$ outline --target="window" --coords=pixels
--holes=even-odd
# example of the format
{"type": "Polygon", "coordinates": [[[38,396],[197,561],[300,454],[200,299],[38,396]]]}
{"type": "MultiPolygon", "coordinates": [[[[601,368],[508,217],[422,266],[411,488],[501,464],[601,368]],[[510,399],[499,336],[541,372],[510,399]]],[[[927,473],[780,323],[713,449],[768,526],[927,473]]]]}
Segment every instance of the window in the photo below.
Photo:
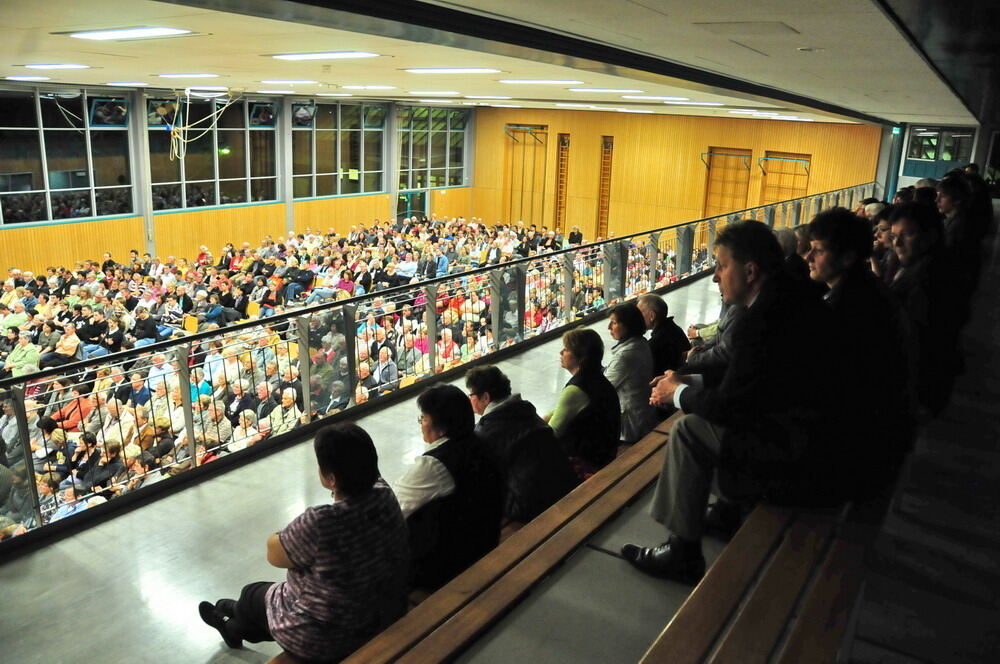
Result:
{"type": "Polygon", "coordinates": [[[396,112],[400,150],[399,161],[399,189],[403,190],[455,186],[466,184],[465,163],[466,130],[468,123],[468,110],[434,107],[399,107],[396,112]]]}
{"type": "Polygon", "coordinates": [[[0,218],[4,224],[126,214],[133,213],[131,162],[127,129],[131,107],[127,99],[81,91],[64,92],[0,91],[0,218]]]}
{"type": "Polygon", "coordinates": [[[937,156],[937,151],[940,138],[940,133],[937,129],[915,128],[911,131],[909,148],[907,154],[907,159],[928,160],[936,160],[937,156]]]}
{"type": "Polygon", "coordinates": [[[180,104],[168,99],[154,99],[147,102],[148,133],[153,210],[178,209],[276,200],[276,132],[277,104],[265,102],[194,100],[180,104]],[[177,126],[185,127],[182,142],[171,140],[170,129],[177,126]]]}
{"type": "Polygon", "coordinates": [[[944,131],[942,137],[942,146],[939,161],[963,162],[966,163],[971,160],[974,137],[974,130],[970,128],[966,129],[956,129],[944,131]]]}
{"type": "Polygon", "coordinates": [[[314,106],[296,104],[292,127],[293,198],[303,198],[383,191],[385,105],[322,103],[314,106]]]}

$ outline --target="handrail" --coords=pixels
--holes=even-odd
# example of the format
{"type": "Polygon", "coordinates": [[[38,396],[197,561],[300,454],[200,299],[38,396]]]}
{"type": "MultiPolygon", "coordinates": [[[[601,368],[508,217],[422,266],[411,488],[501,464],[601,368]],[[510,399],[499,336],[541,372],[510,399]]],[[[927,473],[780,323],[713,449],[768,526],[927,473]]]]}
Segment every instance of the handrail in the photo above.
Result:
{"type": "MultiPolygon", "coordinates": [[[[614,303],[646,292],[661,291],[679,279],[704,274],[720,222],[747,217],[761,218],[774,227],[778,210],[786,211],[781,223],[789,225],[788,211],[793,209],[796,220],[815,211],[801,209],[807,200],[816,206],[847,195],[853,202],[871,194],[876,183],[868,183],[706,218],[478,268],[337,301],[332,301],[95,358],[69,363],[25,376],[0,380],[0,393],[7,392],[12,404],[21,442],[31,440],[36,412],[26,405],[28,393],[37,384],[53,388],[55,376],[78,376],[91,382],[95,368],[112,365],[123,372],[142,354],[165,354],[175,362],[162,365],[165,386],[180,383],[180,402],[173,411],[169,399],[161,396],[151,406],[166,405],[174,431],[188,442],[169,457],[170,470],[180,472],[197,465],[201,446],[211,451],[225,451],[225,445],[214,442],[213,434],[221,440],[225,423],[198,407],[200,393],[189,390],[189,373],[197,368],[191,358],[201,353],[209,341],[219,341],[233,356],[250,358],[249,375],[259,381],[257,369],[297,367],[300,374],[299,406],[312,423],[334,416],[340,409],[327,411],[322,404],[312,403],[310,375],[327,367],[314,363],[313,348],[347,365],[345,374],[326,374],[328,383],[321,385],[321,400],[331,396],[322,392],[342,375],[347,401],[343,409],[360,407],[365,379],[359,376],[360,356],[370,340],[364,336],[365,322],[360,316],[376,298],[395,305],[397,314],[408,304],[415,311],[414,323],[429,344],[417,365],[388,384],[387,390],[368,395],[373,399],[415,383],[426,383],[452,368],[492,357],[497,353],[546,332],[554,333],[605,311],[614,303]],[[466,325],[467,318],[449,321],[435,311],[441,293],[449,298],[451,287],[475,290],[487,306],[476,323],[487,331],[468,358],[455,360],[454,350],[437,351],[438,327],[466,325]],[[542,329],[529,315],[535,302],[557,302],[556,318],[542,329]],[[310,323],[326,327],[330,339],[342,338],[342,348],[313,332],[310,323]],[[585,288],[600,302],[576,301],[585,288]],[[248,333],[256,333],[252,339],[241,339],[248,333]]],[[[34,530],[50,529],[37,492],[32,488],[34,530]]],[[[10,462],[12,466],[37,467],[29,445],[21,445],[24,457],[10,462]]],[[[297,435],[282,429],[262,447],[270,448],[297,435]]],[[[228,389],[213,378],[207,385],[215,400],[228,389]]],[[[76,403],[64,394],[54,393],[49,406],[76,403]]],[[[42,452],[49,456],[58,453],[50,439],[41,438],[42,452]]],[[[245,459],[264,452],[257,448],[236,453],[245,459]]],[[[401,335],[395,343],[395,357],[405,350],[401,335]]],[[[140,486],[137,492],[159,493],[140,486]]],[[[383,333],[393,327],[382,321],[383,333]]],[[[294,404],[281,413],[296,412],[294,404]]],[[[3,541],[0,554],[11,545],[3,541]]],[[[145,477],[126,473],[126,479],[145,477]]],[[[78,521],[84,515],[67,517],[78,521]]]]}

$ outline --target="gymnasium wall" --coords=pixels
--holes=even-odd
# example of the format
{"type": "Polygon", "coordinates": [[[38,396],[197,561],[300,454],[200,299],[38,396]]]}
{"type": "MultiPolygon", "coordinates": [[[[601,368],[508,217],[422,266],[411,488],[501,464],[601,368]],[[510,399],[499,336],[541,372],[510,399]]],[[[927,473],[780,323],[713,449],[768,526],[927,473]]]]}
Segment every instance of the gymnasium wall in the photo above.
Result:
{"type": "Polygon", "coordinates": [[[302,200],[298,200],[293,203],[295,233],[303,233],[309,229],[325,233],[332,228],[342,235],[348,234],[351,226],[360,222],[369,225],[377,218],[383,222],[394,219],[391,196],[387,194],[366,195],[302,200]]]}
{"type": "Polygon", "coordinates": [[[477,216],[470,208],[472,191],[471,187],[433,189],[429,193],[428,212],[435,215],[439,218],[445,218],[477,216]]]}
{"type": "Polygon", "coordinates": [[[205,245],[216,257],[227,242],[238,246],[245,241],[256,247],[265,235],[271,235],[275,238],[285,235],[285,213],[284,204],[279,202],[176,212],[156,213],[154,217],[156,255],[164,259],[170,256],[192,259],[198,254],[199,246],[205,245]]]}
{"type": "Polygon", "coordinates": [[[738,209],[759,205],[762,173],[756,161],[768,151],[803,153],[812,157],[808,189],[809,195],[873,180],[879,151],[880,129],[864,125],[677,116],[525,109],[515,110],[481,108],[476,111],[474,178],[466,216],[475,215],[489,222],[504,219],[518,180],[511,177],[509,159],[512,141],[505,133],[506,125],[545,125],[548,136],[544,158],[538,161],[544,171],[545,185],[538,208],[542,225],[554,226],[558,134],[570,134],[566,183],[566,226],[579,225],[587,238],[595,238],[602,136],[614,136],[608,231],[621,235],[703,217],[707,171],[701,155],[711,147],[753,150],[747,204],[738,209]]]}
{"type": "Polygon", "coordinates": [[[142,217],[127,217],[83,222],[56,223],[24,227],[16,225],[7,226],[0,230],[0,270],[14,267],[40,274],[48,267],[73,267],[76,262],[87,259],[100,260],[105,252],[109,252],[117,259],[127,258],[128,253],[132,248],[144,252],[143,226],[142,217]]]}

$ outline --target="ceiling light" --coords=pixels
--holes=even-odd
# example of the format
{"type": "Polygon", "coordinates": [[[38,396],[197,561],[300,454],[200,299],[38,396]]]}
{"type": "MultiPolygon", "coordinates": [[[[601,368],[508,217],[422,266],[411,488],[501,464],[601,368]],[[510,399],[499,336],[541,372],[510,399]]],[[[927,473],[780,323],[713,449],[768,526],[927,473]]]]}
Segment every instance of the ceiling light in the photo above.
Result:
{"type": "Polygon", "coordinates": [[[164,78],[215,78],[219,75],[208,73],[171,73],[169,74],[160,74],[159,77],[164,78]]]}
{"type": "Polygon", "coordinates": [[[415,95],[440,96],[458,96],[461,94],[457,91],[439,90],[418,90],[416,91],[409,91],[409,94],[415,95]]]}
{"type": "Polygon", "coordinates": [[[454,103],[448,100],[438,99],[418,99],[417,101],[421,103],[439,103],[443,104],[454,103]]]}
{"type": "Polygon", "coordinates": [[[292,90],[256,90],[256,93],[263,94],[293,94],[296,92],[292,90]]]}
{"type": "Polygon", "coordinates": [[[629,109],[621,108],[617,111],[628,113],[637,113],[650,114],[655,112],[651,110],[639,109],[629,109]]]}
{"type": "Polygon", "coordinates": [[[623,95],[623,99],[658,101],[688,101],[689,98],[685,97],[671,96],[656,96],[634,95],[623,95]]]}
{"type": "Polygon", "coordinates": [[[53,63],[49,64],[28,64],[24,66],[29,69],[50,70],[59,70],[82,69],[91,68],[87,65],[70,63],[53,63]]]}
{"type": "Polygon", "coordinates": [[[402,70],[409,73],[420,74],[475,74],[500,73],[502,70],[490,68],[410,68],[402,70]]]}
{"type": "Polygon", "coordinates": [[[726,104],[719,102],[709,102],[679,101],[664,101],[663,104],[668,104],[690,106],[723,106],[726,104]]]}
{"type": "Polygon", "coordinates": [[[583,83],[582,81],[574,80],[535,79],[503,79],[498,82],[506,84],[514,84],[527,85],[531,84],[544,85],[578,85],[583,83]]]}
{"type": "Polygon", "coordinates": [[[305,85],[312,84],[317,84],[318,82],[314,80],[263,80],[262,83],[270,85],[294,85],[301,84],[305,85]]]}
{"type": "Polygon", "coordinates": [[[464,97],[468,99],[476,99],[499,100],[508,100],[513,98],[509,96],[489,95],[465,95],[464,97]]]}
{"type": "Polygon", "coordinates": [[[635,89],[600,88],[569,88],[569,91],[576,92],[610,93],[643,93],[643,90],[635,89]]]}
{"type": "Polygon", "coordinates": [[[730,110],[729,113],[734,114],[756,114],[757,111],[750,109],[737,109],[735,110],[730,110]]]}
{"type": "Polygon", "coordinates": [[[51,79],[45,76],[19,76],[15,75],[13,76],[6,76],[4,80],[19,81],[46,81],[51,79]]]}
{"type": "Polygon", "coordinates": [[[329,97],[349,97],[354,96],[350,93],[324,92],[326,93],[318,93],[314,96],[329,97]]]}
{"type": "Polygon", "coordinates": [[[343,59],[362,58],[379,57],[379,54],[361,51],[344,51],[340,52],[295,53],[273,55],[272,57],[276,59],[295,61],[335,59],[343,59]]]}
{"type": "Polygon", "coordinates": [[[165,37],[191,34],[190,30],[165,27],[140,27],[136,28],[129,28],[69,33],[68,36],[75,38],[101,41],[112,40],[123,40],[165,37]]]}
{"type": "Polygon", "coordinates": [[[492,104],[489,106],[497,108],[521,108],[523,107],[519,105],[497,104],[492,104]]]}
{"type": "Polygon", "coordinates": [[[217,98],[223,96],[228,92],[228,88],[224,86],[192,86],[185,88],[185,95],[203,98],[217,98]]]}
{"type": "Polygon", "coordinates": [[[395,86],[383,85],[342,85],[341,87],[345,89],[364,90],[391,90],[396,89],[395,86]]]}
{"type": "Polygon", "coordinates": [[[821,52],[825,50],[824,48],[820,47],[798,47],[796,50],[800,52],[821,52]]]}
{"type": "Polygon", "coordinates": [[[558,107],[577,108],[592,108],[592,106],[588,104],[572,103],[557,103],[554,105],[558,107]]]}
{"type": "Polygon", "coordinates": [[[147,83],[143,82],[110,82],[106,84],[110,86],[121,87],[144,87],[148,85],[147,83]]]}
{"type": "Polygon", "coordinates": [[[462,105],[471,106],[487,106],[491,105],[489,103],[484,101],[479,101],[481,102],[462,102],[462,105]]]}
{"type": "Polygon", "coordinates": [[[774,112],[767,112],[759,111],[754,113],[754,115],[763,116],[775,116],[780,115],[780,113],[774,112]]]}

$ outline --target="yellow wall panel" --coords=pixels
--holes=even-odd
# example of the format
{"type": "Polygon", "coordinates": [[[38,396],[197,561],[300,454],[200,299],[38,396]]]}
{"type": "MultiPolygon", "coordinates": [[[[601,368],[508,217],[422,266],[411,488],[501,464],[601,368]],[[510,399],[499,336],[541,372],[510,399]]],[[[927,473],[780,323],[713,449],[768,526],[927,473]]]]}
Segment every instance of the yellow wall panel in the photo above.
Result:
{"type": "Polygon", "coordinates": [[[143,225],[141,217],[122,218],[26,227],[13,225],[0,228],[0,265],[4,270],[10,266],[40,274],[48,267],[66,267],[72,269],[77,261],[89,259],[100,260],[105,252],[110,252],[116,260],[127,259],[128,253],[132,248],[144,253],[143,225]]]}
{"type": "Polygon", "coordinates": [[[270,234],[275,238],[285,235],[285,209],[282,203],[267,204],[158,214],[154,216],[156,252],[158,256],[165,259],[169,256],[192,258],[197,257],[199,245],[206,245],[216,257],[224,245],[231,242],[238,247],[244,242],[249,242],[254,247],[258,246],[261,239],[270,234]]]}
{"type": "Polygon", "coordinates": [[[351,226],[361,223],[369,226],[377,219],[383,222],[394,219],[391,198],[387,193],[361,196],[353,196],[307,200],[298,200],[293,203],[294,227],[297,233],[303,233],[309,229],[326,233],[332,228],[341,235],[349,233],[351,226]]]}
{"type": "MultiPolygon", "coordinates": [[[[808,193],[812,194],[871,181],[874,177],[880,141],[880,128],[864,125],[761,120],[528,109],[477,109],[474,172],[470,214],[492,222],[503,219],[504,204],[511,197],[510,185],[518,179],[504,171],[510,140],[503,131],[507,124],[544,125],[551,137],[564,132],[570,136],[567,176],[567,225],[579,225],[589,240],[595,235],[602,135],[614,136],[609,231],[618,235],[701,218],[708,172],[700,157],[711,146],[728,146],[752,151],[748,206],[759,205],[762,173],[756,161],[768,151],[812,154],[808,193]]],[[[549,140],[546,172],[545,223],[551,225],[555,187],[557,141],[549,140]]]]}
{"type": "Polygon", "coordinates": [[[430,212],[440,218],[468,217],[475,216],[471,204],[471,188],[466,187],[431,190],[429,194],[430,198],[429,205],[430,212]]]}

